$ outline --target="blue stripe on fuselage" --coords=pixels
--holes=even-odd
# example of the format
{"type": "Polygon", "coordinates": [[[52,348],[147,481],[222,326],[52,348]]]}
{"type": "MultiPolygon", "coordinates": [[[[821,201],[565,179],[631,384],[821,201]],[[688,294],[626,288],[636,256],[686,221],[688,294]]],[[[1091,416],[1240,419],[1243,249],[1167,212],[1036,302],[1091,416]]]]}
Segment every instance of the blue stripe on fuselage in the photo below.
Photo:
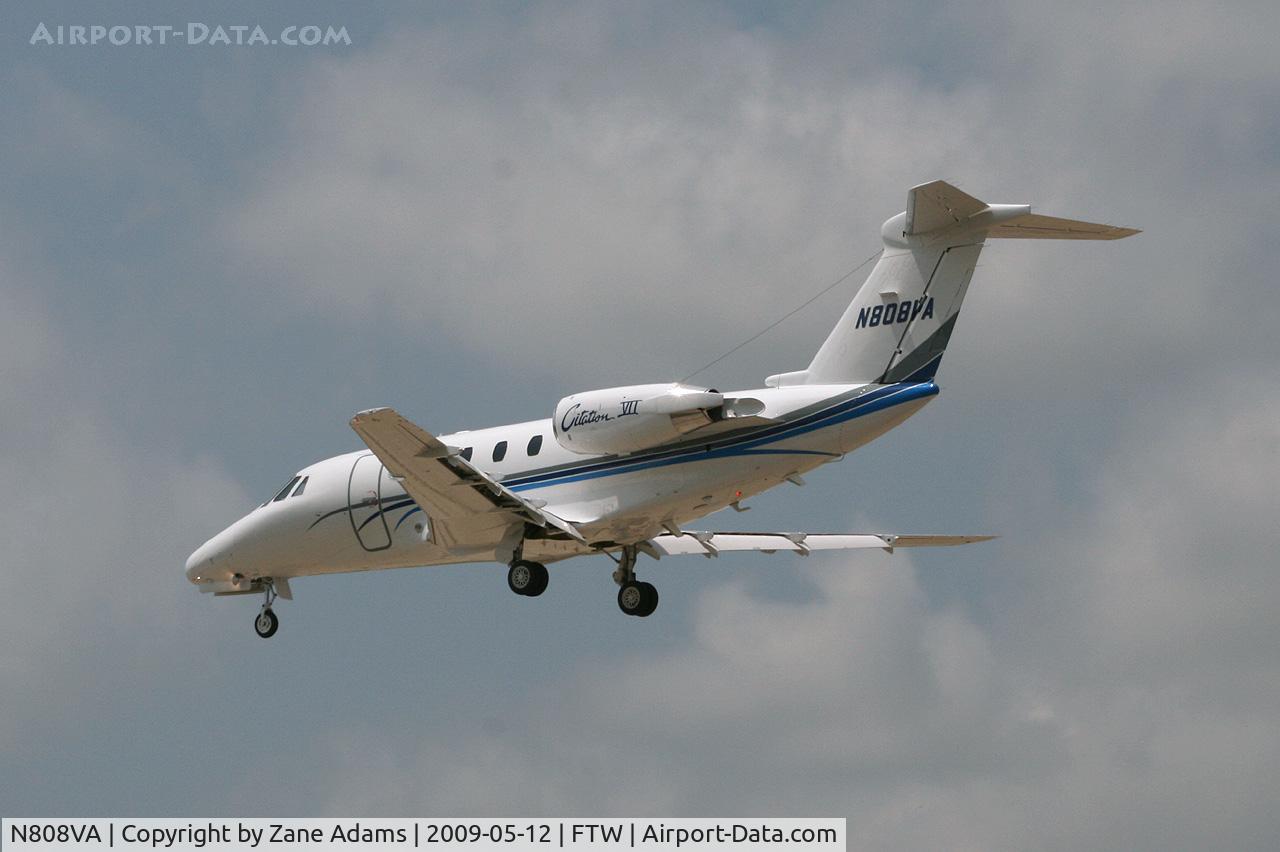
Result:
{"type": "Polygon", "coordinates": [[[423,511],[420,507],[415,506],[408,511],[399,519],[394,528],[396,531],[404,523],[406,519],[414,514],[423,511]]]}
{"type": "Polygon", "coordinates": [[[405,500],[406,495],[399,495],[393,498],[388,498],[388,503],[391,499],[400,501],[385,506],[381,508],[362,522],[357,529],[357,531],[362,530],[370,523],[386,513],[412,505],[414,501],[410,498],[405,500]]]}
{"type": "Polygon", "coordinates": [[[940,389],[929,380],[923,383],[900,383],[870,392],[790,422],[771,426],[720,442],[710,441],[706,444],[680,450],[655,453],[641,459],[628,458],[597,462],[565,470],[515,477],[504,482],[509,489],[516,492],[689,462],[746,455],[781,454],[831,454],[810,450],[766,450],[759,447],[820,429],[891,407],[936,395],[940,389]]]}

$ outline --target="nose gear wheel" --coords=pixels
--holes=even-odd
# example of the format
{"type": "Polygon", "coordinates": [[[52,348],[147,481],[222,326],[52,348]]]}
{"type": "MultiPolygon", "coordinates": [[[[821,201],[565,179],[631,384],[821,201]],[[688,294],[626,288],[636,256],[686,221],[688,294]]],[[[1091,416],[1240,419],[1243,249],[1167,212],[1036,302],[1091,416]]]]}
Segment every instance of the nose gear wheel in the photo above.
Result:
{"type": "Polygon", "coordinates": [[[277,632],[279,625],[279,619],[270,608],[264,608],[258,615],[255,620],[255,630],[258,636],[262,638],[269,638],[277,632]]]}
{"type": "Polygon", "coordinates": [[[258,636],[265,639],[274,636],[279,627],[279,620],[273,611],[272,605],[277,597],[277,593],[272,578],[263,578],[261,582],[264,593],[264,601],[259,614],[255,619],[254,628],[258,636]]]}

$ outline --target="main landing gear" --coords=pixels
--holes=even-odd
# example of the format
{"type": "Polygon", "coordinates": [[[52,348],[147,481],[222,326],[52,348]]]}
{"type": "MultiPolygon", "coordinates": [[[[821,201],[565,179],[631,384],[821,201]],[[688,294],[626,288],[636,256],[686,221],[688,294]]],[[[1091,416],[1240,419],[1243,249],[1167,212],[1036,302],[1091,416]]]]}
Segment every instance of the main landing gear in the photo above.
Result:
{"type": "MultiPolygon", "coordinates": [[[[637,580],[634,569],[638,551],[634,544],[622,547],[620,558],[614,558],[618,565],[612,576],[619,587],[617,598],[619,607],[624,614],[639,617],[647,617],[655,611],[659,602],[659,595],[653,584],[637,580]]],[[[547,569],[542,563],[523,559],[517,550],[516,557],[509,565],[507,581],[511,591],[522,596],[537,597],[547,589],[549,581],[547,569]]],[[[269,613],[269,608],[264,608],[264,612],[269,613]]]]}
{"type": "Polygon", "coordinates": [[[624,614],[640,617],[647,617],[656,610],[659,600],[658,592],[652,584],[636,580],[634,568],[637,554],[636,546],[629,545],[622,548],[622,556],[618,563],[618,567],[613,574],[613,579],[620,586],[617,599],[619,607],[624,614]]]}
{"type": "Polygon", "coordinates": [[[277,596],[273,581],[269,578],[263,580],[264,592],[264,602],[254,624],[257,635],[262,638],[270,638],[277,632],[279,625],[278,617],[274,613],[271,607],[277,596]]]}
{"type": "Polygon", "coordinates": [[[517,559],[510,564],[508,575],[508,584],[511,591],[521,596],[537,597],[545,591],[549,583],[549,576],[546,567],[540,563],[521,559],[517,559]]]}

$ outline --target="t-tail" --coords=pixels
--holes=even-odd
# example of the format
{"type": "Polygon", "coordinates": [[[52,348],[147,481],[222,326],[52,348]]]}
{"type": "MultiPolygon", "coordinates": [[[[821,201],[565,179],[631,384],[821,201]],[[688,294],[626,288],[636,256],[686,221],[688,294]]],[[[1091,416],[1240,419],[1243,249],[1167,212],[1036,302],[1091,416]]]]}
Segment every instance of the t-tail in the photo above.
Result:
{"type": "Polygon", "coordinates": [[[889,219],[882,227],[883,253],[860,290],[806,370],[769,377],[769,385],[924,382],[933,380],[955,324],[982,247],[988,238],[1111,240],[1137,234],[1139,230],[1032,214],[1029,205],[987,204],[940,180],[909,189],[906,211],[889,219]]]}

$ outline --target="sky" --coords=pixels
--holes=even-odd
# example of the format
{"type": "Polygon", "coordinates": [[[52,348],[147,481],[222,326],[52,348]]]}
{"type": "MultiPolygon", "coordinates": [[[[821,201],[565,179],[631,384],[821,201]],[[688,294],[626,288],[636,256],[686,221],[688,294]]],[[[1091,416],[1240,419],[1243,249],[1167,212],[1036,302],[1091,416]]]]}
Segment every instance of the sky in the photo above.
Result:
{"type": "MultiPolygon", "coordinates": [[[[1272,3],[1019,2],[968,4],[563,3],[436,5],[101,3],[8,3],[0,16],[0,466],[7,480],[0,523],[0,811],[9,816],[845,815],[852,849],[1268,849],[1280,833],[1280,588],[1274,519],[1280,514],[1280,301],[1275,294],[1275,188],[1280,185],[1280,10],[1272,3]],[[942,393],[919,416],[840,463],[750,502],[750,515],[708,518],[706,528],[1000,534],[994,543],[931,552],[642,561],[663,602],[651,619],[624,619],[603,557],[553,565],[549,592],[534,601],[507,592],[503,565],[474,565],[298,580],[270,643],[250,631],[258,601],[200,596],[181,573],[186,555],[313,461],[361,446],[346,422],[356,410],[391,404],[436,434],[543,417],[569,392],[684,377],[817,293],[879,248],[879,223],[902,209],[908,187],[940,178],[990,202],[1029,203],[1039,212],[1144,229],[1118,243],[996,241],[985,250],[939,377],[942,393]],[[350,46],[31,45],[36,25],[188,23],[346,26],[350,46]]],[[[765,375],[803,368],[856,288],[851,280],[696,379],[721,389],[759,386],[765,375]]]]}

